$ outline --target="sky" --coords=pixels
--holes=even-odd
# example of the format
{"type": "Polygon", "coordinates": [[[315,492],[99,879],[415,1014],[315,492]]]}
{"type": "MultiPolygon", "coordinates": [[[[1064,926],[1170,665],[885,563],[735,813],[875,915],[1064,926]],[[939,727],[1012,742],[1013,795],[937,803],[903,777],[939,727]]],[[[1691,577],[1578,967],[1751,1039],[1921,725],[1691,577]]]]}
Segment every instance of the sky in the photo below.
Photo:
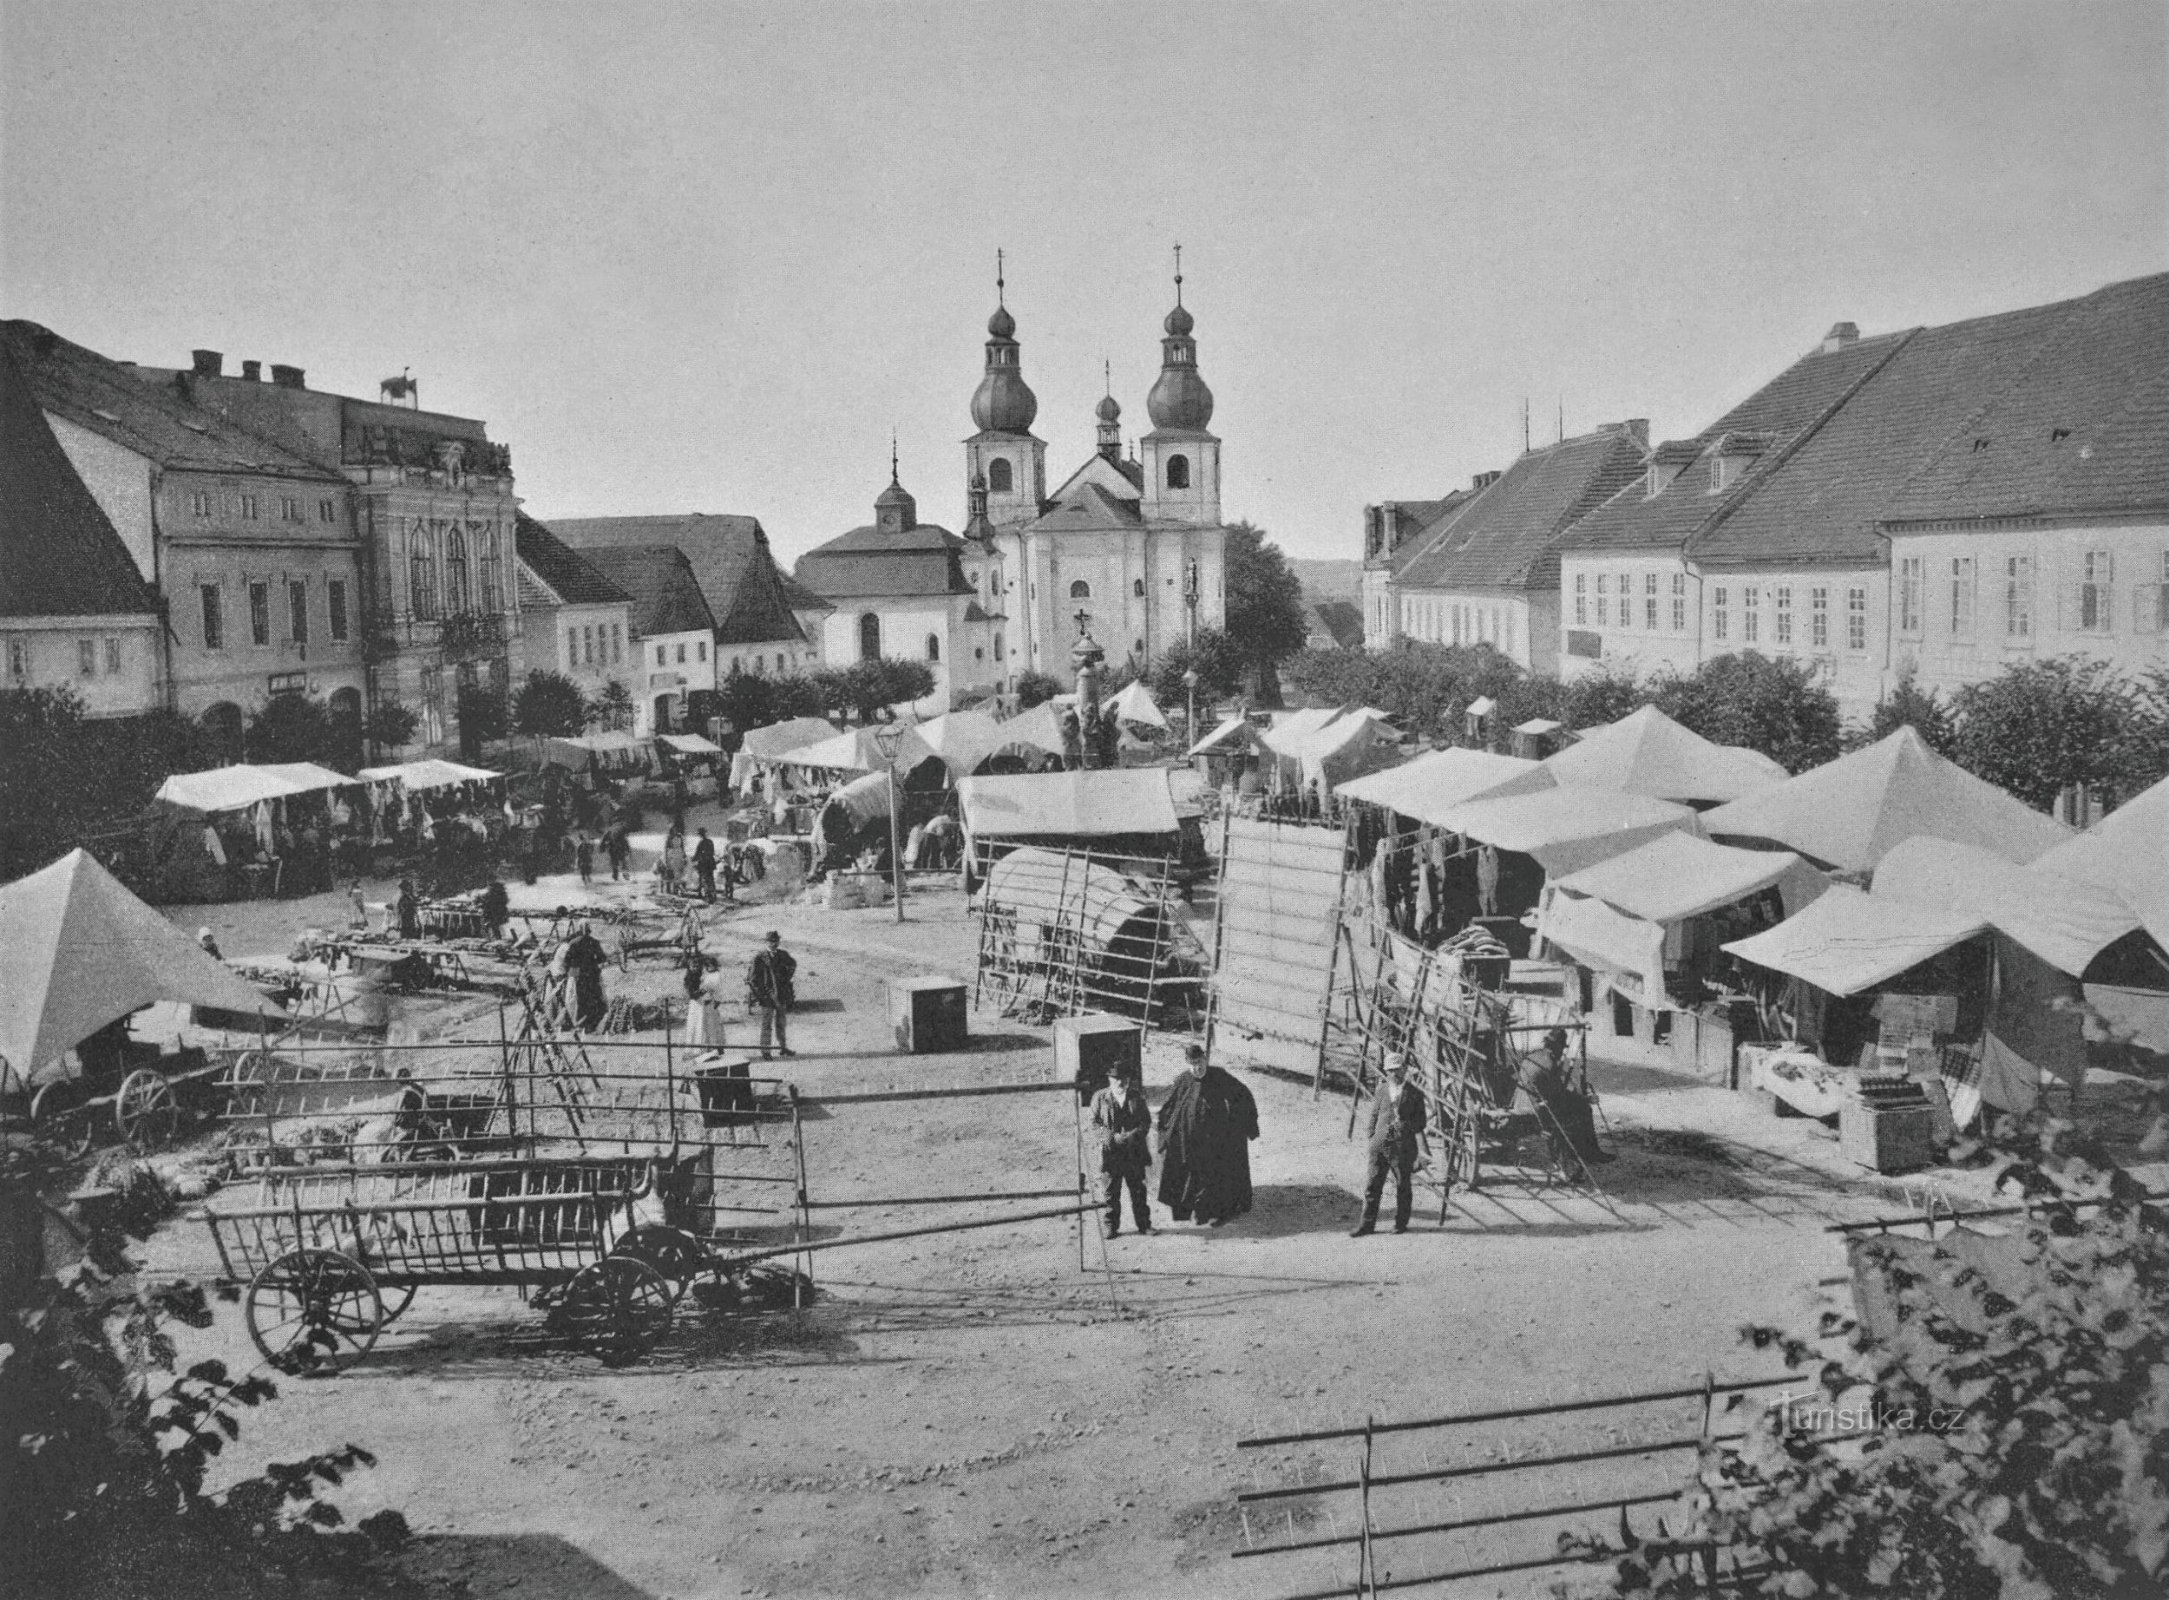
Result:
{"type": "Polygon", "coordinates": [[[1438,495],[1519,453],[1526,400],[1536,441],[1642,416],[1658,439],[1696,432],[1846,319],[1870,333],[2059,299],[2169,266],[2169,7],[2135,4],[1049,4],[378,4],[0,1],[0,308],[114,357],[173,367],[195,347],[306,368],[310,386],[373,397],[380,378],[411,369],[426,407],[486,419],[536,516],[719,511],[758,515],[784,558],[870,520],[892,443],[926,520],[961,526],[969,397],[980,375],[999,247],[1054,483],[1089,455],[1106,362],[1129,435],[1143,430],[1177,241],[1223,452],[1223,514],[1259,523],[1296,557],[1358,557],[1364,504],[1438,495]]]}

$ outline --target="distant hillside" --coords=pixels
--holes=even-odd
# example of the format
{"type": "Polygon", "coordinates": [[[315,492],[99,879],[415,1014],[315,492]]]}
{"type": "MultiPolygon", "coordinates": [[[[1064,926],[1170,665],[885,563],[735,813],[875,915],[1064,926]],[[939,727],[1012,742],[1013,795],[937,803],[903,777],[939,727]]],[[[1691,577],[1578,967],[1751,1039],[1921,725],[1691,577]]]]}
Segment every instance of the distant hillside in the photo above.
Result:
{"type": "Polygon", "coordinates": [[[1313,604],[1333,600],[1359,601],[1362,565],[1358,560],[1289,559],[1287,565],[1302,583],[1306,596],[1313,604]]]}

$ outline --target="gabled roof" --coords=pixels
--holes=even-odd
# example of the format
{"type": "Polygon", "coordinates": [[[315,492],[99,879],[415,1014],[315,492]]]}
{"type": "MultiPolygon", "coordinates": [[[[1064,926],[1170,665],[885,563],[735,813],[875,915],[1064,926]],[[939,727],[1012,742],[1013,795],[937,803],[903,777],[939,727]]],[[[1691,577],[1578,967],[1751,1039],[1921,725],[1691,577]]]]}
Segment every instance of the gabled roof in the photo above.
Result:
{"type": "Polygon", "coordinates": [[[261,474],[344,485],[346,481],[335,469],[311,460],[186,399],[170,384],[144,382],[136,370],[75,344],[30,321],[0,323],[0,331],[40,407],[170,469],[261,474]]]}
{"type": "Polygon", "coordinates": [[[600,549],[675,546],[691,565],[721,645],[806,640],[792,612],[794,603],[785,575],[772,558],[766,534],[756,517],[690,513],[657,516],[553,519],[548,526],[567,544],[591,557],[600,549]]]}
{"type": "Polygon", "coordinates": [[[1432,500],[1383,502],[1397,508],[1405,528],[1399,543],[1384,557],[1390,570],[1397,577],[1416,559],[1434,548],[1462,510],[1484,492],[1479,489],[1452,490],[1446,496],[1432,500]]]}
{"type": "Polygon", "coordinates": [[[1364,641],[1362,609],[1351,601],[1329,599],[1313,603],[1308,609],[1311,631],[1321,632],[1331,639],[1335,647],[1352,650],[1361,648],[1364,641]]]}
{"type": "Polygon", "coordinates": [[[1608,429],[1528,451],[1454,519],[1443,538],[1400,570],[1398,581],[1403,587],[1461,590],[1558,586],[1558,543],[1578,520],[1640,474],[1644,448],[1631,432],[1608,429]]]}
{"type": "Polygon", "coordinates": [[[677,545],[593,548],[584,552],[585,558],[608,582],[631,598],[629,628],[637,638],[688,632],[715,632],[715,622],[689,558],[677,545]]]}
{"type": "Polygon", "coordinates": [[[542,524],[521,511],[516,514],[516,547],[524,581],[531,576],[556,603],[568,605],[630,603],[631,597],[542,524]]]}
{"type": "Polygon", "coordinates": [[[1117,495],[1099,483],[1087,481],[1073,490],[1062,500],[1026,526],[1026,531],[1041,532],[1081,531],[1142,526],[1143,521],[1138,501],[1117,495]]]}
{"type": "Polygon", "coordinates": [[[961,537],[932,523],[919,523],[907,529],[885,532],[876,525],[863,525],[806,553],[795,562],[795,577],[812,590],[831,599],[971,595],[975,592],[964,576],[959,556],[966,543],[961,537]]]}
{"type": "Polygon", "coordinates": [[[1070,501],[1085,484],[1098,481],[1119,499],[1137,500],[1142,490],[1142,464],[1096,453],[1084,461],[1049,497],[1049,508],[1070,501]]]}
{"type": "Polygon", "coordinates": [[[0,617],[28,617],[156,614],[158,598],[139,572],[122,539],[68,460],[8,348],[0,343],[0,617]]]}

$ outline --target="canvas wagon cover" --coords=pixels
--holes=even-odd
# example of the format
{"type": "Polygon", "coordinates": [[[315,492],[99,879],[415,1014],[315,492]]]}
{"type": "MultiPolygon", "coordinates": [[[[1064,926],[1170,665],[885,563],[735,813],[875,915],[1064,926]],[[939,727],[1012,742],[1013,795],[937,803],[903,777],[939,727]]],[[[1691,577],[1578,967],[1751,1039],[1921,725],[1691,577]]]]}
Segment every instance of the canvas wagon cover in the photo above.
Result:
{"type": "Polygon", "coordinates": [[[1165,771],[1153,767],[1024,775],[988,775],[963,778],[957,785],[966,829],[977,837],[1044,838],[1176,833],[1179,826],[1165,771]]]}

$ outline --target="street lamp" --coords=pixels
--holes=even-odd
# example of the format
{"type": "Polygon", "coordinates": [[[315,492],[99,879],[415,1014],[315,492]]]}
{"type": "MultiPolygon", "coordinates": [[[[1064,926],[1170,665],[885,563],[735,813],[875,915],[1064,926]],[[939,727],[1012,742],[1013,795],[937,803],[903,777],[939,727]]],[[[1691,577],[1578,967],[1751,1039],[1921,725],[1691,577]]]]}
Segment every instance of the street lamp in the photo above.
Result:
{"type": "Polygon", "coordinates": [[[1190,743],[1194,745],[1197,741],[1196,695],[1199,682],[1199,675],[1193,666],[1185,671],[1182,680],[1186,690],[1188,702],[1187,721],[1187,731],[1190,743]]]}
{"type": "Polygon", "coordinates": [[[875,742],[887,766],[889,781],[889,815],[892,858],[892,881],[897,923],[904,922],[904,869],[900,833],[900,780],[897,768],[897,758],[908,729],[907,725],[891,723],[874,729],[875,742]]]}

